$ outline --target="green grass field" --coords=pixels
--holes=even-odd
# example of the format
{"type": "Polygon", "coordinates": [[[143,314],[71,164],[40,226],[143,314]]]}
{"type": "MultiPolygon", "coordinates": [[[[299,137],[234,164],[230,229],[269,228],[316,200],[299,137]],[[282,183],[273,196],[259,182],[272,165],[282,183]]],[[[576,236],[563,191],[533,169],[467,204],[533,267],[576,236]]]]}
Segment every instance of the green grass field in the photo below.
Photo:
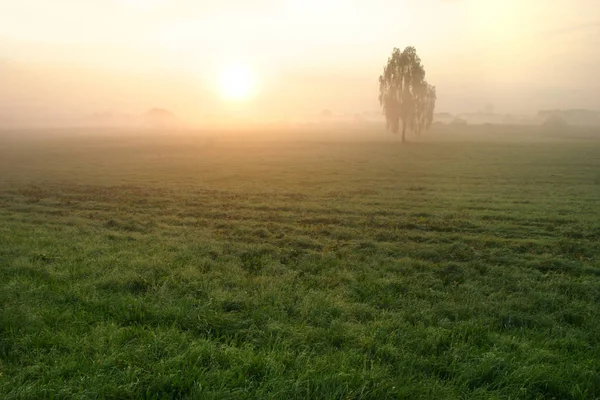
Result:
{"type": "Polygon", "coordinates": [[[381,132],[368,141],[354,132],[327,135],[275,132],[269,135],[106,132],[0,132],[0,399],[126,399],[131,398],[268,399],[600,399],[600,135],[544,136],[532,129],[464,127],[465,133],[439,132],[403,146],[381,132]]]}

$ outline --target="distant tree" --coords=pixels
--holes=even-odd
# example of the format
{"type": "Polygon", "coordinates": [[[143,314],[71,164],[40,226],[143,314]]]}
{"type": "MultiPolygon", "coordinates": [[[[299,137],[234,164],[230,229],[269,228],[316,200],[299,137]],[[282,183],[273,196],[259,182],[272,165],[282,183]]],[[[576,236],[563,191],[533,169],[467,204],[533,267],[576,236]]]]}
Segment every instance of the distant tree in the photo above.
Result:
{"type": "Polygon", "coordinates": [[[464,119],[459,117],[455,117],[451,122],[450,124],[453,125],[459,125],[461,126],[468,125],[468,121],[464,119]]]}
{"type": "Polygon", "coordinates": [[[559,130],[568,127],[568,123],[566,121],[559,113],[555,113],[547,118],[546,120],[541,123],[542,127],[548,130],[559,130]]]}
{"type": "Polygon", "coordinates": [[[320,115],[322,119],[331,119],[333,115],[333,113],[328,109],[323,109],[320,115]]]}
{"type": "Polygon", "coordinates": [[[435,88],[425,82],[425,71],[414,47],[408,47],[401,51],[395,47],[384,68],[383,73],[379,78],[379,102],[385,116],[387,129],[396,134],[400,131],[402,125],[402,141],[406,142],[406,129],[408,128],[418,134],[428,129],[433,121],[433,115],[435,108],[436,95],[435,88]]]}
{"type": "Polygon", "coordinates": [[[171,111],[161,108],[153,108],[142,116],[144,121],[145,125],[152,128],[163,129],[176,127],[178,123],[177,118],[171,111]]]}

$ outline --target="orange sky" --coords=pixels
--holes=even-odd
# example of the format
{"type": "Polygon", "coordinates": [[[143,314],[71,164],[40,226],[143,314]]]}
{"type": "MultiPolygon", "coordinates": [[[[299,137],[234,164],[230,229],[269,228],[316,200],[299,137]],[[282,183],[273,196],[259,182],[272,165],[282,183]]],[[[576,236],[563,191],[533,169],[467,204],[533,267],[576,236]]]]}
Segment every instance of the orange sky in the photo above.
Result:
{"type": "Polygon", "coordinates": [[[598,71],[600,64],[600,0],[368,0],[254,0],[193,1],[185,0],[0,0],[0,114],[23,114],[73,116],[105,111],[139,113],[153,107],[166,107],[187,121],[198,122],[210,115],[240,115],[258,119],[298,118],[328,108],[339,114],[377,110],[377,77],[393,47],[416,46],[428,72],[428,80],[438,87],[438,111],[476,111],[491,102],[499,112],[527,113],[541,108],[568,107],[600,108],[598,71]],[[219,77],[232,65],[241,65],[252,73],[257,90],[255,96],[244,101],[224,100],[219,88],[219,77]]]}

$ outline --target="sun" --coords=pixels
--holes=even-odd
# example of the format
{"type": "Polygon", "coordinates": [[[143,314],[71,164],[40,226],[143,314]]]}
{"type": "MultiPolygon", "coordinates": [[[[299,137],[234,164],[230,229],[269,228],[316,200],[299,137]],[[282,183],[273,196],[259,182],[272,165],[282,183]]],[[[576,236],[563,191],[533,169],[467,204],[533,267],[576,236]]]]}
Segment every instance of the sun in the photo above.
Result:
{"type": "Polygon", "coordinates": [[[231,65],[224,69],[223,70],[220,77],[219,90],[222,97],[227,100],[234,101],[244,101],[253,98],[257,93],[257,80],[252,70],[244,65],[237,64],[235,65],[231,65]]]}

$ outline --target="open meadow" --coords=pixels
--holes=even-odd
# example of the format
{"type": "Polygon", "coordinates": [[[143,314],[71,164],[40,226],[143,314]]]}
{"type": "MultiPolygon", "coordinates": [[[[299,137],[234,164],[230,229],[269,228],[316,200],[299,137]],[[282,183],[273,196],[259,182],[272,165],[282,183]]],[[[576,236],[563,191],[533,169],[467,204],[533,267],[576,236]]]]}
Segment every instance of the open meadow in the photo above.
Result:
{"type": "Polygon", "coordinates": [[[600,399],[600,135],[593,132],[547,135],[533,127],[437,127],[425,137],[402,146],[391,134],[362,132],[271,132],[267,134],[58,130],[0,132],[0,399],[80,398],[117,399],[140,398],[259,399],[600,399]]]}

